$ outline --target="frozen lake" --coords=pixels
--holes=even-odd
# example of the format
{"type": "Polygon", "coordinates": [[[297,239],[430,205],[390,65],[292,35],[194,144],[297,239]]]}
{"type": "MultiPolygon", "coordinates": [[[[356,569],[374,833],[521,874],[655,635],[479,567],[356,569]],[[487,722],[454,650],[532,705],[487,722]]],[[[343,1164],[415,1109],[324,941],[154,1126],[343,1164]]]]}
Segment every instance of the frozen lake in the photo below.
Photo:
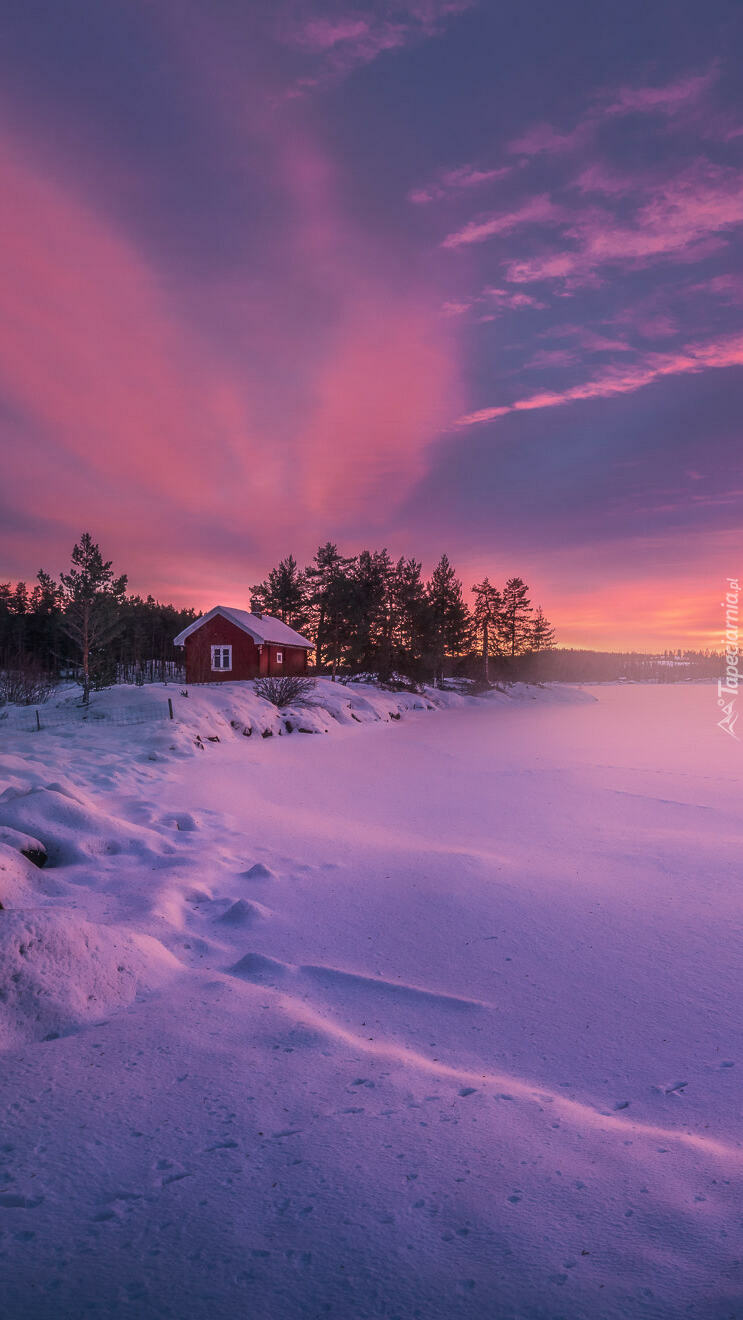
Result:
{"type": "Polygon", "coordinates": [[[27,735],[0,743],[0,823],[46,843],[52,864],[40,872],[7,846],[0,854],[0,1041],[5,1043],[0,1082],[0,1313],[14,1320],[86,1317],[390,1320],[602,1320],[742,1317],[741,746],[718,728],[713,686],[610,686],[419,714],[321,737],[233,738],[195,754],[168,753],[166,734],[27,735]]]}

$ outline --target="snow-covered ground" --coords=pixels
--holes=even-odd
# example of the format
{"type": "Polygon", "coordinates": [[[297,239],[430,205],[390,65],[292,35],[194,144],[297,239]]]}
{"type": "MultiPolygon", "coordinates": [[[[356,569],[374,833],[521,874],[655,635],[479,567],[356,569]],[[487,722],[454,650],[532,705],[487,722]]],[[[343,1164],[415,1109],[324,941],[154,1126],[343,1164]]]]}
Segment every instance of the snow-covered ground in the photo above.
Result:
{"type": "MultiPolygon", "coordinates": [[[[713,686],[523,690],[484,701],[430,693],[423,699],[323,684],[314,711],[290,715],[290,736],[279,717],[243,688],[174,690],[176,722],[63,724],[41,733],[0,732],[0,1213],[0,1314],[4,1320],[65,1320],[80,1317],[390,1320],[663,1320],[743,1317],[741,947],[741,746],[718,729],[713,686]],[[42,870],[22,856],[42,844],[50,857],[42,870]],[[302,738],[299,726],[333,733],[302,738]]],[[[169,692],[155,688],[101,694],[100,710],[164,703],[169,692]]]]}

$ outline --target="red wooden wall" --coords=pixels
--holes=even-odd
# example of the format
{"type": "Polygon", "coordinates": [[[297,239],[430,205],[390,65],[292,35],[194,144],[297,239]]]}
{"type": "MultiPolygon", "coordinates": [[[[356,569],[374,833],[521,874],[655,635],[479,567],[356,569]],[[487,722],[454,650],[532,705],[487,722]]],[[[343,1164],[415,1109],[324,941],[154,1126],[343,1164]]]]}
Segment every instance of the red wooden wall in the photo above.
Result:
{"type": "Polygon", "coordinates": [[[227,619],[216,615],[191,634],[185,641],[186,680],[191,683],[237,681],[271,674],[303,675],[307,669],[307,651],[303,648],[265,643],[260,651],[250,636],[227,619]],[[232,669],[228,671],[211,671],[211,649],[213,645],[232,645],[232,669]],[[276,652],[283,652],[283,663],[276,662],[276,652]]]}

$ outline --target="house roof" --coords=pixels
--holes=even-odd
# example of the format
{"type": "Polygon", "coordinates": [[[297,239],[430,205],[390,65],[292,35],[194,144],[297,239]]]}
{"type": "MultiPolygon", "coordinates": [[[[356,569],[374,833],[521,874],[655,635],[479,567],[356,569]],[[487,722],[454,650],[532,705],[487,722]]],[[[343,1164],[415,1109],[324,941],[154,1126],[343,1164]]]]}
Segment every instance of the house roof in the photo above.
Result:
{"type": "Polygon", "coordinates": [[[303,648],[309,650],[314,648],[314,644],[277,618],[265,614],[259,615],[243,610],[219,605],[197,619],[180,633],[174,640],[175,646],[183,646],[187,638],[215,616],[220,615],[248,634],[258,643],[269,643],[303,648]]]}

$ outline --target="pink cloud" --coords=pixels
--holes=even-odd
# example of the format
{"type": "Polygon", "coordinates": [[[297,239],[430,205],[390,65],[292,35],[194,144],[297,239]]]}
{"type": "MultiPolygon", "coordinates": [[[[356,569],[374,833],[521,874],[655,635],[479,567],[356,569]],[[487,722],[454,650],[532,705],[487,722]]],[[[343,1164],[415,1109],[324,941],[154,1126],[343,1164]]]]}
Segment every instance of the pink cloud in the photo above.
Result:
{"type": "Polygon", "coordinates": [[[317,18],[306,23],[295,35],[296,41],[311,51],[324,52],[346,43],[364,43],[370,36],[370,24],[367,19],[348,17],[335,20],[328,18],[317,18]]]}
{"type": "Polygon", "coordinates": [[[219,450],[233,451],[240,432],[249,425],[247,408],[238,406],[233,387],[195,335],[177,323],[152,270],[126,239],[74,196],[33,169],[7,137],[0,137],[0,190],[5,200],[0,217],[0,306],[0,387],[5,398],[89,465],[173,495],[192,508],[199,506],[195,477],[202,464],[204,436],[211,433],[219,450]]]}
{"type": "Polygon", "coordinates": [[[715,65],[704,73],[688,75],[661,86],[630,87],[626,86],[614,93],[602,109],[607,116],[640,113],[650,114],[655,113],[670,115],[702,98],[719,77],[719,66],[715,65]]]}
{"type": "MultiPolygon", "coordinates": [[[[246,576],[255,570],[245,558],[251,544],[261,543],[260,564],[284,550],[300,526],[307,554],[315,537],[364,517],[371,525],[404,497],[425,466],[426,448],[457,407],[456,358],[425,289],[393,280],[369,239],[346,222],[332,191],[332,173],[320,153],[293,138],[282,160],[287,185],[296,190],[277,241],[287,274],[280,294],[238,274],[220,292],[220,323],[230,327],[231,343],[209,338],[196,309],[214,291],[174,287],[111,219],[95,208],[72,181],[52,180],[26,148],[0,133],[0,191],[6,201],[0,213],[0,395],[33,442],[10,446],[1,484],[16,510],[48,524],[43,536],[66,549],[97,511],[113,553],[121,543],[135,584],[160,585],[146,578],[154,551],[168,582],[201,580],[205,552],[212,581],[226,564],[242,563],[246,576]],[[296,320],[296,303],[317,309],[296,320]]],[[[40,537],[34,557],[47,555],[40,537]]]]}
{"type": "Polygon", "coordinates": [[[372,61],[383,52],[396,49],[405,44],[409,34],[406,26],[399,23],[386,22],[373,24],[370,20],[349,18],[334,20],[318,18],[306,23],[294,33],[294,42],[309,53],[331,57],[331,61],[336,71],[349,70],[356,65],[362,65],[372,61]]]}
{"type": "Polygon", "coordinates": [[[549,338],[573,338],[583,348],[591,352],[623,352],[632,351],[630,346],[625,340],[606,336],[584,326],[569,323],[555,326],[544,332],[542,337],[549,338]]]}
{"type": "Polygon", "coordinates": [[[466,165],[455,169],[446,171],[428,185],[411,190],[408,195],[408,199],[415,204],[423,205],[455,195],[462,191],[500,180],[512,173],[512,167],[508,166],[483,170],[471,165],[466,165]]]}
{"type": "Polygon", "coordinates": [[[578,356],[574,351],[567,349],[550,349],[548,350],[538,350],[532,357],[526,365],[531,368],[561,368],[574,365],[579,360],[578,356]]]}
{"type": "Polygon", "coordinates": [[[689,373],[697,373],[707,369],[735,366],[743,366],[743,333],[702,344],[692,344],[673,354],[653,354],[629,368],[611,367],[603,370],[588,381],[561,391],[544,391],[512,403],[478,410],[460,418],[455,425],[465,427],[496,419],[513,412],[527,411],[558,406],[593,398],[605,398],[633,392],[665,377],[689,373]]]}
{"type": "Polygon", "coordinates": [[[647,339],[665,339],[675,336],[679,333],[679,323],[675,316],[667,309],[667,294],[659,291],[637,301],[632,302],[616,313],[603,324],[614,326],[628,327],[636,334],[647,339]]]}
{"type": "Polygon", "coordinates": [[[697,101],[708,91],[719,75],[715,67],[701,74],[694,74],[657,87],[622,87],[607,98],[599,99],[573,129],[561,130],[545,121],[534,125],[509,143],[508,148],[509,153],[532,157],[543,154],[562,155],[584,150],[596,135],[604,118],[640,113],[649,114],[661,113],[669,116],[697,101]]]}
{"type": "Polygon", "coordinates": [[[492,214],[468,223],[461,229],[447,236],[443,241],[442,247],[451,249],[482,242],[492,237],[509,233],[530,224],[554,224],[561,218],[563,213],[554,205],[549,196],[542,194],[530,199],[521,206],[511,211],[492,214]]]}
{"type": "Polygon", "coordinates": [[[524,310],[544,310],[548,305],[532,296],[519,291],[513,291],[495,287],[485,287],[480,294],[467,298],[450,300],[443,304],[441,310],[446,317],[460,317],[471,311],[477,311],[481,313],[478,318],[482,322],[495,320],[499,314],[505,310],[519,311],[524,310]]]}
{"type": "Polygon", "coordinates": [[[634,325],[635,331],[644,338],[653,339],[669,338],[679,334],[679,328],[677,320],[669,314],[658,313],[658,314],[639,318],[634,325]]]}
{"type": "Polygon", "coordinates": [[[584,168],[571,185],[583,193],[595,192],[608,196],[620,196],[637,191],[641,183],[637,175],[621,174],[608,168],[604,163],[594,162],[584,168]]]}
{"type": "Polygon", "coordinates": [[[631,351],[631,346],[624,340],[614,338],[586,329],[580,334],[579,339],[581,347],[590,352],[626,352],[631,351]]]}
{"type": "Polygon", "coordinates": [[[483,299],[494,302],[497,307],[513,310],[524,310],[529,309],[544,310],[547,304],[532,296],[519,291],[513,291],[495,287],[488,287],[483,292],[483,299]]]}
{"type": "Polygon", "coordinates": [[[543,154],[558,155],[569,154],[585,148],[593,139],[605,118],[638,113],[651,114],[661,113],[669,116],[697,101],[706,93],[718,77],[717,66],[703,73],[690,75],[657,87],[624,87],[596,102],[582,119],[570,130],[561,130],[546,122],[536,124],[508,144],[509,153],[531,157],[543,154]]]}
{"type": "Polygon", "coordinates": [[[584,148],[592,138],[595,130],[595,123],[591,118],[581,122],[573,129],[563,133],[548,123],[536,124],[508,144],[509,153],[530,157],[546,154],[557,155],[568,154],[584,148]]]}
{"type": "Polygon", "coordinates": [[[719,298],[725,303],[732,306],[743,305],[743,275],[737,274],[722,274],[691,286],[689,292],[715,296],[719,298]]]}
{"type": "Polygon", "coordinates": [[[464,12],[475,4],[477,0],[391,0],[382,15],[373,4],[344,13],[308,11],[308,5],[301,5],[289,22],[282,14],[278,24],[278,31],[284,43],[301,50],[317,60],[316,70],[300,78],[289,94],[300,94],[373,61],[381,54],[398,49],[416,40],[432,37],[441,31],[448,20],[464,12]]]}
{"type": "Polygon", "coordinates": [[[510,262],[507,271],[508,279],[516,283],[528,283],[542,280],[565,279],[578,283],[594,280],[603,267],[611,265],[642,266],[658,260],[697,260],[719,246],[720,236],[743,222],[743,177],[735,170],[699,163],[680,175],[656,186],[652,196],[637,208],[632,221],[621,220],[603,208],[589,208],[576,216],[564,229],[565,237],[573,243],[572,247],[529,259],[510,262]]]}
{"type": "Polygon", "coordinates": [[[458,317],[466,314],[475,304],[479,300],[475,299],[470,300],[448,301],[442,304],[441,309],[445,317],[458,317]]]}
{"type": "Polygon", "coordinates": [[[345,518],[366,515],[375,520],[374,506],[381,517],[425,471],[429,441],[449,424],[453,402],[451,365],[442,352],[442,345],[423,306],[399,306],[393,318],[386,302],[375,301],[354,307],[339,330],[335,350],[328,354],[313,383],[313,407],[304,432],[299,460],[301,486],[310,516],[333,519],[341,507],[345,518]]]}

